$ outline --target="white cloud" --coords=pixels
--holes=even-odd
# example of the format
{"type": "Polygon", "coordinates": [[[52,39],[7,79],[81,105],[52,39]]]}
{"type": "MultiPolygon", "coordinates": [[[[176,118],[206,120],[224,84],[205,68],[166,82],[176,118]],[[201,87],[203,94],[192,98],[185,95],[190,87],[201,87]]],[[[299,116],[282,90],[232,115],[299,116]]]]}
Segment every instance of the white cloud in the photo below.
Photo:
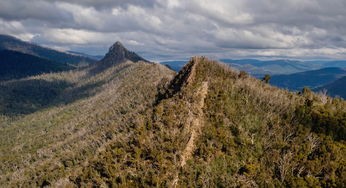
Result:
{"type": "Polygon", "coordinates": [[[5,21],[1,19],[0,20],[0,33],[4,33],[9,34],[16,37],[22,39],[20,40],[28,41],[32,40],[32,39],[35,35],[31,33],[26,32],[26,30],[24,26],[23,26],[21,22],[17,21],[5,21]]]}
{"type": "Polygon", "coordinates": [[[95,32],[86,30],[70,29],[46,29],[41,35],[37,36],[36,35],[36,40],[41,41],[52,43],[68,45],[76,44],[79,45],[84,44],[82,45],[93,44],[100,44],[109,42],[110,38],[114,40],[119,40],[121,39],[115,35],[117,34],[113,33],[109,33],[95,32]]]}
{"type": "Polygon", "coordinates": [[[104,50],[116,40],[120,40],[133,50],[138,51],[151,57],[159,56],[172,57],[188,56],[197,54],[221,57],[226,56],[270,56],[313,57],[322,56],[340,58],[346,58],[345,50],[346,44],[346,1],[342,0],[298,0],[275,1],[269,0],[191,0],[187,1],[179,0],[101,0],[97,1],[89,0],[1,0],[0,5],[0,33],[11,34],[26,40],[32,40],[38,43],[54,46],[58,48],[71,48],[75,50],[85,50],[92,49],[91,53],[104,50]]]}

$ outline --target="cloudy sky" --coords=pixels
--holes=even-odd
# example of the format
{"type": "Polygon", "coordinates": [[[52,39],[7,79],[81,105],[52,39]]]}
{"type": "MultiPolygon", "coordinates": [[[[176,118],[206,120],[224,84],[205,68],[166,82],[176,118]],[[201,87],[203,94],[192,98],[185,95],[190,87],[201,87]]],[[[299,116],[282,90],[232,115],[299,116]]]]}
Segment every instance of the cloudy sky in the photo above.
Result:
{"type": "Polygon", "coordinates": [[[104,54],[112,43],[119,40],[130,49],[139,53],[145,57],[153,60],[186,58],[195,55],[204,55],[215,58],[251,58],[256,57],[317,59],[318,58],[346,59],[346,0],[341,0],[0,0],[0,33],[13,35],[24,40],[59,49],[79,51],[91,54],[104,54]]]}

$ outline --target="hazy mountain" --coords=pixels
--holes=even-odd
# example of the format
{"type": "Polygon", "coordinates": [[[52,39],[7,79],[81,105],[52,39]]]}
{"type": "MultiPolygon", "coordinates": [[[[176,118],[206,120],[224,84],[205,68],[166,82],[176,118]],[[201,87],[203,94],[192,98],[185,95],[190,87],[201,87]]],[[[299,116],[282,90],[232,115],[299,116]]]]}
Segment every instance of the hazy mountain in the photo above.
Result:
{"type": "Polygon", "coordinates": [[[80,52],[72,51],[68,51],[68,53],[74,54],[80,56],[87,57],[96,61],[102,60],[101,59],[105,56],[99,55],[92,55],[80,52]]]}
{"type": "Polygon", "coordinates": [[[319,87],[332,82],[336,80],[341,77],[346,75],[346,70],[344,69],[330,67],[332,68],[325,68],[317,70],[309,71],[298,73],[287,75],[273,75],[270,80],[271,84],[282,88],[286,88],[292,90],[300,90],[305,87],[314,88],[319,87]]]}
{"type": "Polygon", "coordinates": [[[162,61],[164,62],[159,62],[162,64],[167,66],[171,69],[177,72],[179,72],[187,63],[187,61],[162,61]]]}
{"type": "MultiPolygon", "coordinates": [[[[273,75],[282,74],[291,74],[295,73],[321,69],[324,68],[333,67],[346,68],[346,61],[341,60],[339,61],[309,61],[287,60],[268,60],[246,59],[236,59],[238,60],[230,59],[220,59],[220,61],[229,65],[233,68],[240,70],[245,71],[252,75],[256,77],[261,77],[267,74],[273,75]]],[[[167,65],[177,72],[186,64],[186,61],[164,61],[160,63],[167,65]]]]}
{"type": "Polygon", "coordinates": [[[24,54],[20,52],[6,50],[2,50],[0,53],[0,81],[14,79],[22,78],[30,76],[37,75],[44,73],[56,72],[68,70],[73,69],[73,67],[69,65],[55,62],[35,56],[30,55],[28,54],[24,54]]]}
{"type": "Polygon", "coordinates": [[[95,60],[79,55],[63,52],[39,46],[31,43],[25,42],[11,36],[5,35],[0,35],[0,50],[9,50],[31,55],[36,56],[56,62],[63,63],[75,64],[84,63],[91,63],[95,62],[95,60]]]}
{"type": "Polygon", "coordinates": [[[343,187],[346,173],[344,167],[346,124],[346,102],[307,92],[300,95],[273,87],[245,74],[241,74],[225,65],[200,57],[195,57],[177,74],[163,65],[147,62],[134,53],[130,53],[117,42],[109,51],[104,59],[89,68],[45,75],[19,80],[15,80],[0,84],[0,184],[5,187],[204,187],[343,187]],[[96,72],[90,73],[97,65],[102,67],[96,72]]]}
{"type": "Polygon", "coordinates": [[[317,60],[313,60],[315,61],[305,61],[306,63],[311,64],[316,64],[320,66],[321,68],[332,67],[346,68],[346,60],[319,60],[321,61],[317,60]]]}
{"type": "Polygon", "coordinates": [[[256,75],[261,76],[265,74],[289,74],[311,70],[317,69],[321,67],[320,66],[316,64],[312,63],[308,63],[300,61],[290,60],[270,60],[266,61],[251,59],[242,59],[238,60],[226,59],[221,59],[222,62],[229,64],[236,69],[245,71],[253,75],[258,76],[256,75]]]}
{"type": "Polygon", "coordinates": [[[343,98],[346,99],[346,76],[345,76],[341,78],[331,83],[330,83],[318,88],[317,91],[321,91],[325,89],[327,90],[327,94],[331,96],[338,96],[343,98]]]}
{"type": "Polygon", "coordinates": [[[222,59],[221,61],[226,63],[239,70],[242,70],[256,76],[256,75],[261,76],[265,74],[269,74],[273,75],[280,74],[290,74],[325,68],[334,67],[342,68],[346,68],[346,60],[335,61],[329,60],[331,61],[317,61],[319,60],[311,61],[287,60],[267,60],[245,59],[236,60],[228,59],[222,59]]]}
{"type": "Polygon", "coordinates": [[[335,67],[346,68],[346,62],[345,60],[343,61],[334,61],[326,62],[322,65],[325,67],[335,67]]]}

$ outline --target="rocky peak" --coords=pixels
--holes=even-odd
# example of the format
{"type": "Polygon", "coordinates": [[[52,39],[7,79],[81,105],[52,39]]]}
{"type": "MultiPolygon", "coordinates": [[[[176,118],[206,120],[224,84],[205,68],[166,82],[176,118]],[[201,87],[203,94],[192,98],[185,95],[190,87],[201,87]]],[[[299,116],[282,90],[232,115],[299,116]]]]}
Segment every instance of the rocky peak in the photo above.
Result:
{"type": "Polygon", "coordinates": [[[113,55],[124,56],[126,52],[127,51],[128,51],[123,45],[121,42],[118,41],[112,45],[109,49],[109,50],[108,54],[113,55]]]}
{"type": "Polygon", "coordinates": [[[101,61],[102,63],[106,63],[115,64],[123,62],[128,60],[134,62],[142,61],[149,62],[135,53],[131,51],[130,51],[123,46],[121,42],[117,41],[110,47],[108,52],[105,56],[101,61]]]}

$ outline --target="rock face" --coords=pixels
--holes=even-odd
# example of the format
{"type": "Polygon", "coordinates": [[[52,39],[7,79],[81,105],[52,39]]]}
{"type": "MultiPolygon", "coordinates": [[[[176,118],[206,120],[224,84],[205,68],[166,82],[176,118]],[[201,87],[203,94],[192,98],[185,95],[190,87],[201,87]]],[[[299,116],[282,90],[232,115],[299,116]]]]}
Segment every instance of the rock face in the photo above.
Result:
{"type": "Polygon", "coordinates": [[[121,44],[122,43],[118,41],[112,45],[109,49],[108,53],[105,56],[100,62],[102,63],[111,64],[117,64],[128,60],[134,62],[142,61],[146,62],[150,62],[146,60],[138,55],[134,52],[128,50],[121,44]]]}

